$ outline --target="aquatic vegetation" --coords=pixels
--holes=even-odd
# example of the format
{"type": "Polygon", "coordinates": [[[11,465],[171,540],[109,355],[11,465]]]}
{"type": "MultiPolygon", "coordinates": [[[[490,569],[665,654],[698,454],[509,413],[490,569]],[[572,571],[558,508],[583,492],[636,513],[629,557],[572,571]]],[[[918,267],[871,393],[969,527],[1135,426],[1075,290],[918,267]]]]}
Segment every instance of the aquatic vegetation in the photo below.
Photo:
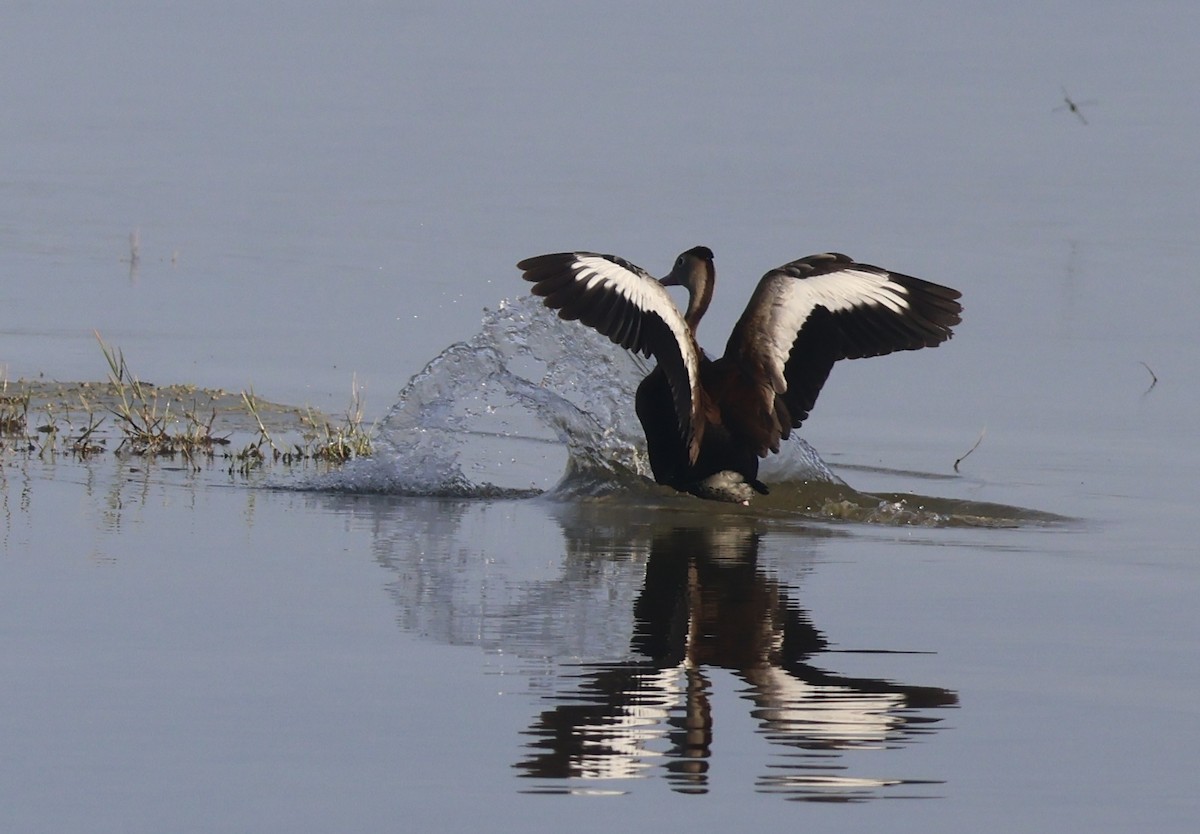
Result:
{"type": "Polygon", "coordinates": [[[6,381],[0,392],[0,437],[19,434],[24,431],[26,424],[30,399],[28,394],[9,394],[6,381]]]}
{"type": "Polygon", "coordinates": [[[108,369],[106,382],[59,383],[21,380],[0,384],[0,454],[19,454],[49,457],[61,454],[83,459],[108,451],[120,457],[183,461],[191,470],[224,462],[231,474],[248,475],[269,462],[288,466],[313,462],[332,466],[371,454],[373,427],[365,425],[361,391],[354,380],[350,407],[342,418],[331,418],[311,408],[298,408],[261,400],[252,390],[234,393],[188,385],[158,386],[138,378],[130,369],[121,348],[106,344],[97,332],[96,338],[108,369]]]}

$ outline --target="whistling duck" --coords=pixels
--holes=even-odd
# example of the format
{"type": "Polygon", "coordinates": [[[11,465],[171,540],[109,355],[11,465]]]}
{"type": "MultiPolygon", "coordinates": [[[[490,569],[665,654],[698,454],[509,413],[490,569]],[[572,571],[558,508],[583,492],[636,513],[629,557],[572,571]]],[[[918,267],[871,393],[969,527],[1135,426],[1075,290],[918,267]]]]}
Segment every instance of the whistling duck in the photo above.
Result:
{"type": "Polygon", "coordinates": [[[838,253],[817,254],[785,264],[764,274],[730,337],[723,357],[711,361],[698,346],[695,332],[712,299],[715,280],[713,252],[700,245],[679,255],[670,273],[659,281],[634,264],[616,256],[586,252],[548,254],[525,259],[517,265],[537,296],[563,319],[581,321],[626,349],[655,357],[657,365],[638,387],[635,405],[646,436],[650,464],[656,482],[706,498],[746,503],[754,492],[766,494],[768,488],[757,479],[759,459],[774,451],[808,416],[835,361],[935,346],[952,337],[951,327],[961,321],[960,291],[862,263],[838,253]],[[665,288],[680,285],[688,291],[687,310],[681,315],[665,288]]]}

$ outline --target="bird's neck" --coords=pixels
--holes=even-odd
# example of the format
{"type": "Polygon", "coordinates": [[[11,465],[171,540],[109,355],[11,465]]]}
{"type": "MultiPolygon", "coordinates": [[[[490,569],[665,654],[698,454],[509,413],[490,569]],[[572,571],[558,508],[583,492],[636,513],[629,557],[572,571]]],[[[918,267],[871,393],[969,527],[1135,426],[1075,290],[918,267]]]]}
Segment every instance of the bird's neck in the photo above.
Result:
{"type": "Polygon", "coordinates": [[[694,334],[712,299],[715,281],[715,270],[711,262],[706,264],[706,279],[700,282],[693,290],[689,291],[689,297],[687,309],[684,316],[686,322],[694,334]]]}

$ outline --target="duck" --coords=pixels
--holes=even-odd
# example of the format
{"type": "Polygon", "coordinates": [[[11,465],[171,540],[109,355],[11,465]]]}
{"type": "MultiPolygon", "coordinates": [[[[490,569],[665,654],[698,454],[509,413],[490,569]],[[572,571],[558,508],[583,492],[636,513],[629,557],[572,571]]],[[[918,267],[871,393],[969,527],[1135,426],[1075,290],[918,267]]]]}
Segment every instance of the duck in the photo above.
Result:
{"type": "Polygon", "coordinates": [[[680,254],[662,280],[619,256],[586,251],[550,253],[522,260],[516,265],[536,296],[562,319],[582,322],[624,349],[656,359],[655,366],[636,388],[635,409],[645,435],[650,469],[657,483],[706,499],[748,504],[755,494],[767,495],[770,489],[757,478],[760,460],[780,450],[781,444],[808,418],[835,362],[937,346],[951,338],[962,313],[959,290],[860,262],[836,251],[805,256],[763,274],[731,333],[721,358],[710,358],[697,342],[697,330],[713,299],[716,277],[713,250],[698,245],[680,254]],[[666,289],[677,285],[687,290],[687,304],[682,313],[666,289]]]}

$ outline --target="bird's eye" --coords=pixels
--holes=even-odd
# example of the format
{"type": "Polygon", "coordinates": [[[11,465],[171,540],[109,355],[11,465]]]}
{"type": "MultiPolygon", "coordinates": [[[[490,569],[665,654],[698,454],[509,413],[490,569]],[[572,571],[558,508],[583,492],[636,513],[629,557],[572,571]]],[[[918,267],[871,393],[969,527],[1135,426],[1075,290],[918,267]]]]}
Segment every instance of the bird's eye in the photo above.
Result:
{"type": "Polygon", "coordinates": [[[682,267],[684,262],[683,256],[682,255],[677,258],[677,260],[675,266],[678,267],[682,267]]]}

